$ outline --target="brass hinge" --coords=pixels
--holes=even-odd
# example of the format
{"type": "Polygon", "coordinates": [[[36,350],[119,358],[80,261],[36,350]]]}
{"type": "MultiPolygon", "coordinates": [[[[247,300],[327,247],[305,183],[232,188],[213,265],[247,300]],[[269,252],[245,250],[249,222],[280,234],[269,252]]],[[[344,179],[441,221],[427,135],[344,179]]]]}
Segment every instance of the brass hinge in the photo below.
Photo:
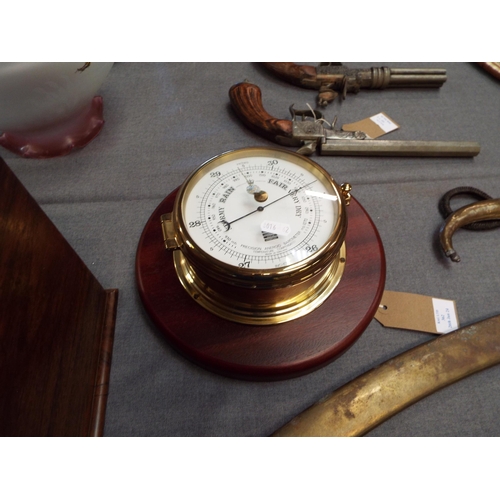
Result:
{"type": "Polygon", "coordinates": [[[175,235],[176,235],[173,224],[172,219],[172,213],[167,213],[162,215],[161,216],[161,223],[163,235],[165,246],[168,249],[178,249],[179,247],[175,235]]]}
{"type": "Polygon", "coordinates": [[[347,206],[348,204],[349,206],[351,198],[351,194],[352,186],[348,183],[343,183],[341,186],[341,190],[347,206]]]}

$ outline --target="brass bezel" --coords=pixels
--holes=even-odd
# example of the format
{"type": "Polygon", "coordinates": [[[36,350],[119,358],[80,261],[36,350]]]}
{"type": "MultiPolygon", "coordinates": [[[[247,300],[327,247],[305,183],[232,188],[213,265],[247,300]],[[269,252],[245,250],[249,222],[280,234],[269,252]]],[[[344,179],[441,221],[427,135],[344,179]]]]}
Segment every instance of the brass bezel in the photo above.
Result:
{"type": "Polygon", "coordinates": [[[189,176],[180,188],[175,201],[172,216],[172,221],[176,235],[178,245],[188,260],[197,268],[205,270],[212,270],[211,275],[222,280],[226,277],[229,282],[242,286],[259,287],[277,286],[283,279],[288,282],[304,279],[312,274],[304,269],[317,266],[324,259],[328,260],[338,252],[344,239],[347,226],[347,220],[344,197],[341,189],[326,170],[308,158],[294,153],[276,148],[264,148],[256,147],[229,151],[204,162],[200,167],[189,176]],[[227,161],[252,156],[268,156],[274,155],[278,158],[291,160],[323,178],[325,182],[330,184],[337,195],[339,202],[339,214],[337,222],[330,239],[319,250],[309,257],[297,263],[280,268],[261,270],[243,269],[222,262],[198,248],[191,238],[182,216],[182,208],[185,195],[190,186],[206,173],[207,167],[216,168],[227,161]],[[257,278],[259,283],[254,283],[257,278]]]}

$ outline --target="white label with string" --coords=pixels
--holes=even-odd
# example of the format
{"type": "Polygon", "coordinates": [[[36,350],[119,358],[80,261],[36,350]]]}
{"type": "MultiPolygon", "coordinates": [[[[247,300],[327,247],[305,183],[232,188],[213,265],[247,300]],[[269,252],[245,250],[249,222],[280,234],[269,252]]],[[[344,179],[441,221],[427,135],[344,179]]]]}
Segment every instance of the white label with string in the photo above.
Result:
{"type": "Polygon", "coordinates": [[[459,328],[458,318],[455,301],[422,295],[403,292],[397,292],[385,290],[382,297],[380,305],[375,315],[375,319],[383,325],[387,327],[414,330],[437,334],[446,334],[459,328]]]}
{"type": "Polygon", "coordinates": [[[382,112],[354,123],[346,124],[342,126],[342,130],[347,131],[363,131],[369,138],[374,139],[391,132],[399,128],[398,124],[384,113],[382,112]]]}

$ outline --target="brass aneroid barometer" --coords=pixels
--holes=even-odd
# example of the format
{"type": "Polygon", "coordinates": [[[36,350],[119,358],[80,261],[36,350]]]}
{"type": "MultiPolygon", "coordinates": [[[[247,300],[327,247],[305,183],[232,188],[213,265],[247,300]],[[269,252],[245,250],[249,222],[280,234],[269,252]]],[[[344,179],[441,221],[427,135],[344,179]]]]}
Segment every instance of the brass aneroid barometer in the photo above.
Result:
{"type": "Polygon", "coordinates": [[[183,287],[198,303],[214,314],[233,321],[249,324],[277,324],[303,316],[320,306],[331,294],[341,279],[346,262],[345,237],[347,229],[346,207],[350,197],[348,184],[338,185],[324,169],[307,157],[275,148],[245,148],[224,153],[206,162],[187,178],[177,193],[172,212],[160,216],[166,248],[173,253],[175,271],[183,287]]]}
{"type": "Polygon", "coordinates": [[[339,186],[327,172],[308,157],[282,150],[262,147],[229,151],[204,163],[178,188],[168,194],[153,211],[142,232],[136,255],[136,273],[138,289],[144,307],[153,322],[177,351],[200,366],[224,375],[249,380],[278,380],[303,375],[324,366],[345,352],[363,333],[379,307],[385,283],[385,260],[383,246],[376,227],[357,199],[349,197],[349,185],[339,186]]]}

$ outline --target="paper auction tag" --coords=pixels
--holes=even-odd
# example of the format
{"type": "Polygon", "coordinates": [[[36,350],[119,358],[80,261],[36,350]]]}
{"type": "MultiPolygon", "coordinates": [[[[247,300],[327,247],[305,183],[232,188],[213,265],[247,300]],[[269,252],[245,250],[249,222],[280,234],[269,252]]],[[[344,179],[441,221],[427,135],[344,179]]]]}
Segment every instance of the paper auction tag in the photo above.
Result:
{"type": "Polygon", "coordinates": [[[380,305],[374,317],[385,327],[415,330],[435,334],[446,334],[459,328],[458,318],[455,301],[451,300],[441,299],[417,294],[389,291],[385,290],[383,294],[380,305]]]}
{"type": "Polygon", "coordinates": [[[360,131],[364,132],[372,139],[382,136],[399,128],[399,125],[390,118],[384,113],[381,112],[371,117],[352,123],[343,125],[341,130],[348,131],[360,131]]]}

